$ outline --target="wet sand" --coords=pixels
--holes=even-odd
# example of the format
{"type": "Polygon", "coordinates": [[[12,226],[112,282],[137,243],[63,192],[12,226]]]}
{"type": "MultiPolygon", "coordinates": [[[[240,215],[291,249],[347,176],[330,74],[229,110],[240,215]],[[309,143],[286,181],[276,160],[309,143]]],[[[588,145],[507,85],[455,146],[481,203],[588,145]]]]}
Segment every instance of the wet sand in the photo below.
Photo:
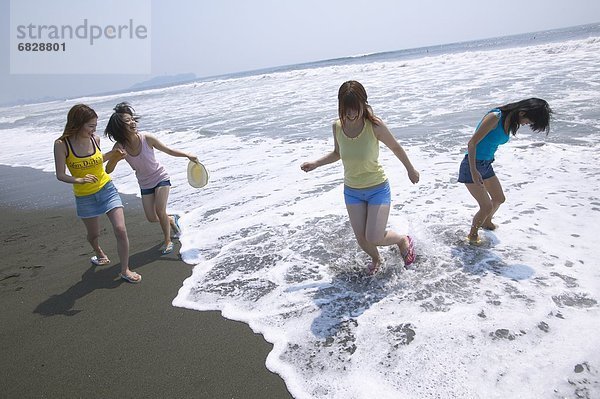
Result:
{"type": "Polygon", "coordinates": [[[272,346],[259,335],[253,333],[247,325],[222,318],[218,312],[199,312],[174,307],[170,304],[193,269],[178,258],[177,252],[164,256],[160,255],[161,234],[158,225],[152,225],[145,220],[140,199],[133,196],[123,196],[130,247],[130,267],[144,276],[140,284],[132,285],[118,279],[119,266],[115,240],[108,218],[102,217],[101,245],[113,262],[108,266],[94,267],[88,262],[93,253],[85,238],[85,228],[77,217],[70,185],[57,181],[53,174],[30,169],[0,166],[0,210],[3,222],[0,228],[1,255],[0,268],[0,300],[2,307],[0,330],[0,377],[4,397],[85,398],[134,397],[155,398],[291,398],[281,377],[265,369],[265,359],[272,346]]]}

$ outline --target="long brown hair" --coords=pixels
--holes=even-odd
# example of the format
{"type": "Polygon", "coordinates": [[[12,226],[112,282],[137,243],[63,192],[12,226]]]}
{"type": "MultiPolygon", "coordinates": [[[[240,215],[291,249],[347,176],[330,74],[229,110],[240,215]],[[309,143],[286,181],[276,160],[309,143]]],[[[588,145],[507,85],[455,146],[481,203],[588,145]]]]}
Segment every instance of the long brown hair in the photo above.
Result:
{"type": "Polygon", "coordinates": [[[548,135],[550,128],[550,120],[553,113],[549,105],[545,100],[537,98],[531,98],[504,105],[499,108],[508,121],[509,125],[507,134],[511,134],[515,135],[520,126],[519,121],[519,113],[523,111],[523,116],[531,121],[530,129],[536,132],[544,132],[548,135]]]}
{"type": "Polygon", "coordinates": [[[366,91],[362,84],[357,81],[351,80],[343,83],[340,87],[338,93],[338,112],[340,121],[343,126],[345,113],[347,109],[363,111],[363,117],[367,119],[375,125],[379,125],[382,121],[377,117],[375,116],[370,105],[369,105],[366,91]]]}
{"type": "Polygon", "coordinates": [[[67,117],[67,121],[63,133],[59,139],[62,140],[67,137],[71,137],[76,135],[83,126],[86,123],[93,119],[97,119],[98,117],[96,113],[93,109],[88,106],[84,104],[75,104],[69,111],[67,117]]]}

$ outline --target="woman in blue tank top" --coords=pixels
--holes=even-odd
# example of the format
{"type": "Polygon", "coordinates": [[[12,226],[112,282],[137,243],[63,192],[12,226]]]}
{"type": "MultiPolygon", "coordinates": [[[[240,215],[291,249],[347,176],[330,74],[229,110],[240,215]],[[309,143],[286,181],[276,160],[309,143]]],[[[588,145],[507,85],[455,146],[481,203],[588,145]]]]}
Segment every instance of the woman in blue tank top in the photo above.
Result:
{"type": "Polygon", "coordinates": [[[528,124],[533,131],[549,133],[551,111],[547,101],[536,98],[530,98],[519,102],[511,103],[489,111],[480,122],[468,144],[468,151],[460,166],[458,181],[465,184],[470,193],[478,203],[479,209],[473,218],[468,238],[471,244],[479,244],[478,230],[480,227],[493,231],[496,227],[492,221],[492,218],[499,207],[505,200],[502,187],[492,168],[495,153],[499,145],[509,142],[510,134],[515,135],[520,126],[528,124]]]}

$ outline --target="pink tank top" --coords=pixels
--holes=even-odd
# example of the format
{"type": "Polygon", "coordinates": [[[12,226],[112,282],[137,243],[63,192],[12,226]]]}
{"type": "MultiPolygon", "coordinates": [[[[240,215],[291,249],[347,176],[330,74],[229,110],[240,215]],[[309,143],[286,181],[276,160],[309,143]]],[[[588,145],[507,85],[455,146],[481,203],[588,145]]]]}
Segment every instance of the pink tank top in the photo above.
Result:
{"type": "Polygon", "coordinates": [[[170,179],[169,175],[164,168],[155,158],[154,149],[149,146],[143,133],[137,133],[141,140],[141,150],[137,157],[129,154],[124,158],[134,170],[140,187],[142,189],[150,189],[155,187],[162,181],[170,179]]]}

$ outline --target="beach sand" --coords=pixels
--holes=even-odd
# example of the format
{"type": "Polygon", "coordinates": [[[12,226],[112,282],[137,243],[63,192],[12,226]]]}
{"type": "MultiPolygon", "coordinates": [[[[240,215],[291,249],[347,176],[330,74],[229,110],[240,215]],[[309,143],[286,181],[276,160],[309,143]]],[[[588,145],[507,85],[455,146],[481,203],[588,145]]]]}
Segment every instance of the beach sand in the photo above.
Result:
{"type": "Polygon", "coordinates": [[[226,320],[217,312],[200,312],[173,307],[171,303],[182,283],[191,273],[193,267],[181,261],[176,253],[160,257],[161,234],[159,226],[147,222],[144,217],[140,198],[122,195],[130,244],[130,267],[144,276],[140,284],[132,285],[118,279],[119,266],[115,240],[107,217],[101,218],[102,232],[100,240],[102,246],[113,262],[107,267],[92,267],[89,260],[93,253],[85,238],[85,228],[77,217],[70,185],[57,181],[54,174],[31,169],[0,166],[0,209],[3,221],[1,226],[0,299],[2,306],[0,329],[0,365],[1,397],[86,398],[291,398],[282,379],[265,368],[265,359],[272,346],[242,323],[226,320]]]}

